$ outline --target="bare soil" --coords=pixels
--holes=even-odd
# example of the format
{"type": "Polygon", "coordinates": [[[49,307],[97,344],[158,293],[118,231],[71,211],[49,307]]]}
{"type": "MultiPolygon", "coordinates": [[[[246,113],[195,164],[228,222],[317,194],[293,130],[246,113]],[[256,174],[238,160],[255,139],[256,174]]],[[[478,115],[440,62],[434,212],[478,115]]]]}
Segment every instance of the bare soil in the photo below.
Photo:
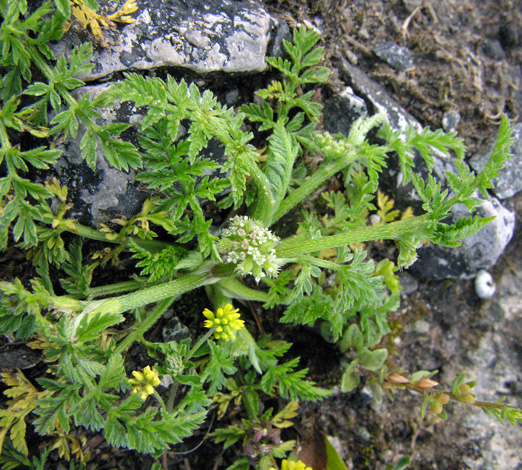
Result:
{"type": "Polygon", "coordinates": [[[441,129],[443,114],[451,109],[462,115],[457,131],[466,141],[470,155],[480,148],[485,141],[493,136],[502,114],[507,113],[512,120],[517,121],[521,110],[521,94],[519,87],[522,76],[520,66],[522,55],[522,3],[516,0],[393,0],[322,0],[318,1],[279,0],[269,3],[268,9],[291,23],[306,20],[322,29],[328,59],[334,70],[341,56],[356,65],[384,87],[399,103],[425,126],[441,129]],[[376,45],[388,40],[409,49],[414,57],[414,65],[405,71],[397,71],[376,56],[373,50],[376,45]]]}

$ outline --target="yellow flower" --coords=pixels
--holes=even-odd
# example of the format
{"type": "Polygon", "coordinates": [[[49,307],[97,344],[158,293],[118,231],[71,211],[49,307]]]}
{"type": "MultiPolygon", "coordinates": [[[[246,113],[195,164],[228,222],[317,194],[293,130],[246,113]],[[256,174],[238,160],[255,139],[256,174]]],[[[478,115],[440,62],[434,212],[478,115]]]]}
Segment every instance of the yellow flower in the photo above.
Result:
{"type": "MultiPolygon", "coordinates": [[[[297,461],[297,462],[284,459],[281,466],[281,470],[314,470],[310,467],[308,467],[300,460],[297,461]]],[[[277,470],[273,467],[271,467],[270,470],[277,470]]]]}
{"type": "Polygon", "coordinates": [[[233,332],[239,330],[244,327],[244,321],[239,319],[240,315],[238,309],[233,310],[233,306],[231,304],[227,304],[224,308],[218,308],[216,313],[215,313],[206,308],[203,312],[203,315],[208,319],[203,323],[206,328],[215,328],[214,334],[217,340],[221,338],[227,341],[231,338],[235,340],[235,336],[233,332]]]}
{"type": "Polygon", "coordinates": [[[129,383],[133,386],[131,394],[140,394],[140,397],[144,400],[150,395],[154,393],[154,387],[159,385],[160,381],[158,373],[155,369],[151,369],[150,366],[146,366],[141,372],[135,371],[132,372],[134,379],[129,379],[129,383]]]}

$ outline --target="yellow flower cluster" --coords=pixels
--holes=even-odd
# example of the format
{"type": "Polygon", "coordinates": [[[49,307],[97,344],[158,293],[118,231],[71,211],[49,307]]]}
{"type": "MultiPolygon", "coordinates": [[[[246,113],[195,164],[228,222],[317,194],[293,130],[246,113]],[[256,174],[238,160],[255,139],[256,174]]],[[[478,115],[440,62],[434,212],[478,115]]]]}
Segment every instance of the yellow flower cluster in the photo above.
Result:
{"type": "MultiPolygon", "coordinates": [[[[281,470],[314,470],[310,467],[308,467],[300,460],[297,461],[297,462],[284,459],[281,464],[281,470]]],[[[277,470],[273,467],[271,467],[270,470],[277,470]]]]}
{"type": "Polygon", "coordinates": [[[134,379],[129,379],[129,382],[132,386],[132,394],[140,394],[141,399],[145,400],[148,395],[154,394],[154,389],[160,382],[159,378],[158,373],[155,369],[151,369],[150,366],[146,366],[141,372],[135,371],[132,372],[134,379]]]}
{"type": "Polygon", "coordinates": [[[233,309],[232,304],[227,304],[222,308],[218,308],[216,313],[215,313],[206,308],[203,312],[203,315],[208,319],[203,323],[206,328],[216,328],[214,333],[216,340],[221,338],[227,341],[230,339],[235,339],[234,331],[239,330],[244,327],[244,321],[239,319],[240,316],[239,309],[233,309]]]}

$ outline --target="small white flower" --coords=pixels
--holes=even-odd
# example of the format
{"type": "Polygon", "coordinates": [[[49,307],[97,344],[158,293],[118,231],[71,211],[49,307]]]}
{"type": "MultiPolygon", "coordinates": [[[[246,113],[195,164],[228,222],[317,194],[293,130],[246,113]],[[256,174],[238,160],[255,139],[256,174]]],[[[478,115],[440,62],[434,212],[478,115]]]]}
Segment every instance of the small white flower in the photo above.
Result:
{"type": "Polygon", "coordinates": [[[243,216],[236,216],[230,220],[228,228],[222,230],[222,236],[218,246],[219,252],[225,255],[225,261],[236,265],[236,272],[243,274],[253,274],[257,282],[267,275],[273,277],[277,276],[279,266],[275,254],[275,250],[274,246],[278,243],[279,238],[255,221],[243,216]]]}

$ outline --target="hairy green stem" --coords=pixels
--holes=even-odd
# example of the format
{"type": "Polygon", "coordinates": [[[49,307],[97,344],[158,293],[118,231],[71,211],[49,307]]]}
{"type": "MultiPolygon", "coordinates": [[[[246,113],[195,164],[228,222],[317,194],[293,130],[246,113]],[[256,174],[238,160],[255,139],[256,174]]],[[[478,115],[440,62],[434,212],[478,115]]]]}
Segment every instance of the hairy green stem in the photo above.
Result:
{"type": "Polygon", "coordinates": [[[111,295],[121,294],[127,292],[134,291],[138,289],[143,288],[143,283],[139,281],[133,280],[129,280],[131,281],[126,281],[109,285],[92,288],[88,288],[88,297],[93,298],[111,295]]]}
{"type": "MultiPolygon", "coordinates": [[[[155,302],[159,303],[139,324],[118,346],[114,352],[119,353],[125,351],[129,347],[159,320],[166,310],[176,299],[180,295],[202,286],[217,282],[218,278],[214,277],[209,271],[198,274],[189,274],[175,280],[155,286],[144,289],[137,292],[104,301],[94,301],[93,312],[104,312],[121,313],[155,302]]],[[[89,303],[84,307],[89,309],[89,303]]]]}
{"type": "Polygon", "coordinates": [[[173,411],[174,407],[175,400],[177,393],[179,385],[178,381],[174,380],[174,382],[170,385],[169,390],[167,402],[167,412],[170,413],[173,411]]]}
{"type": "Polygon", "coordinates": [[[358,229],[335,235],[322,237],[318,239],[310,240],[288,239],[276,248],[277,258],[289,258],[308,253],[348,245],[354,243],[359,243],[383,239],[395,239],[408,234],[414,234],[419,238],[428,238],[428,232],[426,226],[426,216],[418,216],[420,217],[411,218],[389,223],[381,226],[358,229]]]}
{"type": "MultiPolygon", "coordinates": [[[[116,244],[120,244],[127,238],[123,236],[118,236],[112,239],[107,238],[107,234],[104,233],[90,227],[75,222],[74,226],[74,230],[69,228],[65,224],[60,227],[69,232],[89,239],[116,244]]],[[[172,246],[169,243],[155,240],[142,239],[138,237],[128,237],[141,247],[149,251],[156,251],[172,246]]]]}
{"type": "Polygon", "coordinates": [[[269,297],[268,293],[260,291],[247,287],[241,283],[238,279],[234,278],[226,278],[220,280],[216,285],[216,287],[219,287],[226,296],[230,298],[234,298],[254,301],[265,302],[269,301],[269,297]]]}
{"type": "Polygon", "coordinates": [[[156,390],[154,390],[154,396],[159,403],[162,410],[169,412],[169,411],[164,401],[156,390]]]}
{"type": "Polygon", "coordinates": [[[130,332],[114,350],[114,354],[121,354],[127,350],[135,341],[143,337],[144,334],[162,317],[165,312],[176,299],[174,296],[160,301],[150,313],[138,324],[134,330],[130,332]]]}
{"type": "Polygon", "coordinates": [[[200,337],[196,344],[193,346],[187,355],[183,360],[184,364],[186,365],[192,357],[203,344],[214,334],[216,327],[212,327],[204,336],[200,337]]]}
{"type": "Polygon", "coordinates": [[[101,301],[93,310],[93,312],[103,312],[122,313],[151,303],[178,296],[184,293],[205,285],[215,282],[218,280],[212,276],[208,272],[199,274],[189,274],[172,281],[143,289],[137,292],[101,301]]]}
{"type": "Polygon", "coordinates": [[[270,224],[274,223],[308,197],[323,184],[333,176],[358,158],[355,150],[348,153],[340,159],[331,163],[323,165],[300,186],[294,191],[289,194],[283,201],[273,216],[270,224]]]}

